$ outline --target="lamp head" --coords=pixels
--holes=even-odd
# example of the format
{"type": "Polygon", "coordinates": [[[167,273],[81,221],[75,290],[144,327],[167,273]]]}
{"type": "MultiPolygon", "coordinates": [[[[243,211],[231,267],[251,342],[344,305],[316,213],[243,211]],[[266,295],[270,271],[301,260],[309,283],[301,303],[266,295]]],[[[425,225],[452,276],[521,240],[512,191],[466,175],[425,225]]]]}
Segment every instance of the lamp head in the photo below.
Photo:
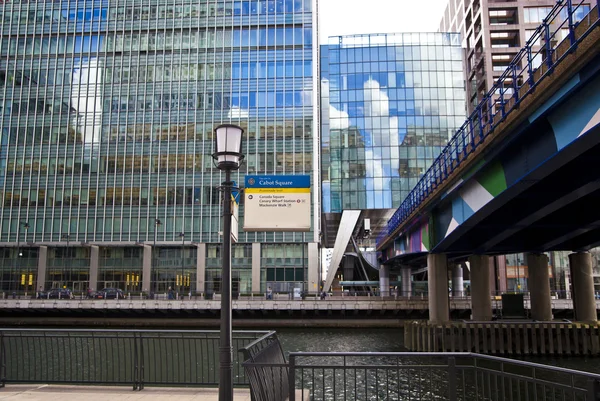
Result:
{"type": "Polygon", "coordinates": [[[238,170],[245,156],[242,153],[242,142],[244,130],[239,126],[231,124],[221,124],[215,128],[215,152],[212,156],[216,163],[218,169],[223,170],[238,170]]]}

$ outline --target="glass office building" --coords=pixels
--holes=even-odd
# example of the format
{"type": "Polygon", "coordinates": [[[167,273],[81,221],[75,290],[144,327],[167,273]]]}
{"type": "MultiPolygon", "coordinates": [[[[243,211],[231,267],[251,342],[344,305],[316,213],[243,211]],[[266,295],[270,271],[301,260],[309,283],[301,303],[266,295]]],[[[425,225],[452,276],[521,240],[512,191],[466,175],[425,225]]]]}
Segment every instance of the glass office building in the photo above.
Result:
{"type": "MultiPolygon", "coordinates": [[[[400,33],[392,34],[345,36],[329,38],[329,44],[321,46],[322,158],[323,221],[336,222],[335,215],[349,209],[380,210],[382,214],[370,213],[371,220],[379,219],[383,225],[421,177],[449,139],[465,120],[465,95],[462,67],[462,57],[459,34],[447,33],[400,33]]],[[[332,246],[332,227],[327,227],[328,243],[332,246]]]]}
{"type": "MultiPolygon", "coordinates": [[[[314,114],[316,90],[313,60],[316,53],[314,0],[231,1],[150,0],[144,3],[128,1],[84,0],[47,2],[10,1],[0,3],[0,197],[4,203],[0,217],[0,291],[30,291],[67,286],[79,292],[89,288],[117,287],[129,291],[164,291],[170,286],[184,294],[220,291],[222,205],[218,187],[224,178],[213,164],[213,128],[222,123],[237,123],[245,129],[245,162],[233,179],[241,184],[245,174],[311,174],[316,180],[314,114]]],[[[317,264],[315,233],[243,233],[232,249],[234,292],[262,292],[269,283],[282,288],[305,286],[317,264]]],[[[243,204],[239,216],[243,228],[243,204]]],[[[318,211],[318,190],[314,191],[318,211]]]]}

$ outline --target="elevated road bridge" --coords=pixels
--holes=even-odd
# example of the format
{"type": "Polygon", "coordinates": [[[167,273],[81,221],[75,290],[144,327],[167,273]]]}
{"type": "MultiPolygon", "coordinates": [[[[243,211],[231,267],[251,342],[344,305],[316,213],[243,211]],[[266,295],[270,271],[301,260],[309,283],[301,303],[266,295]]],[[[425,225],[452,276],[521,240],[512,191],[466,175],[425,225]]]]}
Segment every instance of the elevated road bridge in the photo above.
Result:
{"type": "Polygon", "coordinates": [[[546,251],[574,251],[570,258],[577,319],[596,320],[595,303],[589,249],[600,244],[600,113],[600,35],[599,10],[597,5],[583,19],[577,20],[574,11],[578,4],[559,1],[528,43],[515,57],[507,69],[391,218],[377,245],[381,262],[391,269],[401,269],[407,266],[428,266],[428,276],[430,317],[432,321],[448,320],[448,261],[469,263],[474,307],[473,315],[478,320],[490,319],[489,255],[527,252],[533,318],[550,321],[552,315],[546,251]],[[563,32],[569,33],[561,40],[563,32]]]}

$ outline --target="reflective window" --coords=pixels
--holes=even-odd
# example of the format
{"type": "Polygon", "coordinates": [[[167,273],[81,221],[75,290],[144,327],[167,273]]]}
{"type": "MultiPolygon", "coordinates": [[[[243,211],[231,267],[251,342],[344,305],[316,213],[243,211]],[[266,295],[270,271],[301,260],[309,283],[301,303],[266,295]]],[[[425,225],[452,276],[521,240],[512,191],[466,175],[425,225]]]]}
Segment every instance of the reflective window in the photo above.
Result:
{"type": "Polygon", "coordinates": [[[327,71],[328,81],[322,84],[322,104],[329,108],[329,119],[324,119],[322,156],[323,186],[323,207],[325,212],[339,212],[345,209],[397,208],[447,142],[448,138],[463,122],[465,117],[464,94],[460,45],[457,39],[448,38],[448,34],[425,35],[423,44],[408,34],[391,35],[364,35],[344,37],[334,41],[343,44],[324,46],[322,68],[327,71]],[[370,40],[377,44],[366,47],[370,40]],[[394,42],[401,44],[392,46],[385,44],[394,42]]]}
{"type": "MultiPolygon", "coordinates": [[[[8,216],[26,214],[18,210],[27,208],[31,226],[27,240],[39,243],[59,241],[64,232],[71,233],[73,243],[123,241],[178,241],[177,233],[185,231],[190,241],[213,243],[220,242],[219,193],[215,186],[217,173],[211,159],[214,126],[225,121],[240,124],[246,131],[246,162],[234,178],[239,183],[244,174],[309,173],[313,172],[312,107],[312,29],[311,0],[294,0],[206,2],[161,1],[150,4],[115,3],[111,7],[89,0],[74,2],[9,2],[0,7],[1,35],[0,92],[10,97],[0,99],[1,131],[0,174],[20,177],[3,186],[0,198],[8,216]],[[158,231],[152,220],[158,215],[162,223],[158,231]]],[[[303,242],[303,235],[240,232],[240,242],[303,242]]],[[[136,270],[116,268],[101,280],[129,286],[138,282],[136,270]]],[[[16,241],[15,220],[0,216],[2,242],[16,241]]],[[[59,285],[75,278],[57,271],[50,285],[59,285]]],[[[161,284],[178,278],[169,272],[165,272],[161,284]]],[[[0,273],[0,289],[5,290],[4,276],[0,273]]]]}

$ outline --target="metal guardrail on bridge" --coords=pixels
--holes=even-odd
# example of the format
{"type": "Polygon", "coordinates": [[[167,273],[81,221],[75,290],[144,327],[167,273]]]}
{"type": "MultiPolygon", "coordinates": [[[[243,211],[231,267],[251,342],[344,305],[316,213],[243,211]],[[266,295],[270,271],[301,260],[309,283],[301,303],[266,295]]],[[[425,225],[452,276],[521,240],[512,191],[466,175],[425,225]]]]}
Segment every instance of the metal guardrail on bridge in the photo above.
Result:
{"type": "MultiPolygon", "coordinates": [[[[66,316],[74,312],[82,311],[100,313],[107,318],[111,312],[115,313],[133,311],[140,313],[161,311],[165,313],[173,313],[186,312],[187,316],[200,314],[217,315],[220,311],[220,301],[196,299],[174,300],[142,300],[138,299],[116,300],[14,300],[0,300],[0,313],[5,321],[10,319],[10,313],[18,313],[20,318],[27,316],[24,312],[57,314],[62,313],[66,316]]],[[[237,315],[252,313],[267,314],[271,312],[306,313],[326,313],[337,312],[347,314],[368,314],[374,311],[396,313],[403,311],[425,311],[429,309],[427,293],[410,297],[392,296],[329,296],[323,299],[290,300],[286,298],[272,300],[250,299],[240,299],[232,302],[232,310],[237,315]]],[[[471,296],[452,296],[449,300],[449,306],[451,311],[463,311],[471,309],[471,296]]],[[[556,311],[573,310],[573,299],[560,299],[553,296],[551,300],[551,308],[556,311]]],[[[491,296],[493,310],[502,311],[501,296],[491,296]]],[[[524,293],[524,308],[528,311],[531,307],[529,295],[524,293]]],[[[600,299],[596,299],[596,307],[600,310],[600,299]]]]}
{"type": "Polygon", "coordinates": [[[595,10],[590,7],[589,3],[582,0],[558,0],[541,25],[534,31],[524,47],[518,52],[505,70],[465,122],[457,131],[430,167],[404,200],[388,222],[387,226],[376,239],[378,248],[408,220],[428,196],[432,194],[471,154],[475,152],[505,119],[507,115],[518,107],[524,98],[531,94],[542,80],[600,23],[600,0],[596,0],[595,10]]]}

